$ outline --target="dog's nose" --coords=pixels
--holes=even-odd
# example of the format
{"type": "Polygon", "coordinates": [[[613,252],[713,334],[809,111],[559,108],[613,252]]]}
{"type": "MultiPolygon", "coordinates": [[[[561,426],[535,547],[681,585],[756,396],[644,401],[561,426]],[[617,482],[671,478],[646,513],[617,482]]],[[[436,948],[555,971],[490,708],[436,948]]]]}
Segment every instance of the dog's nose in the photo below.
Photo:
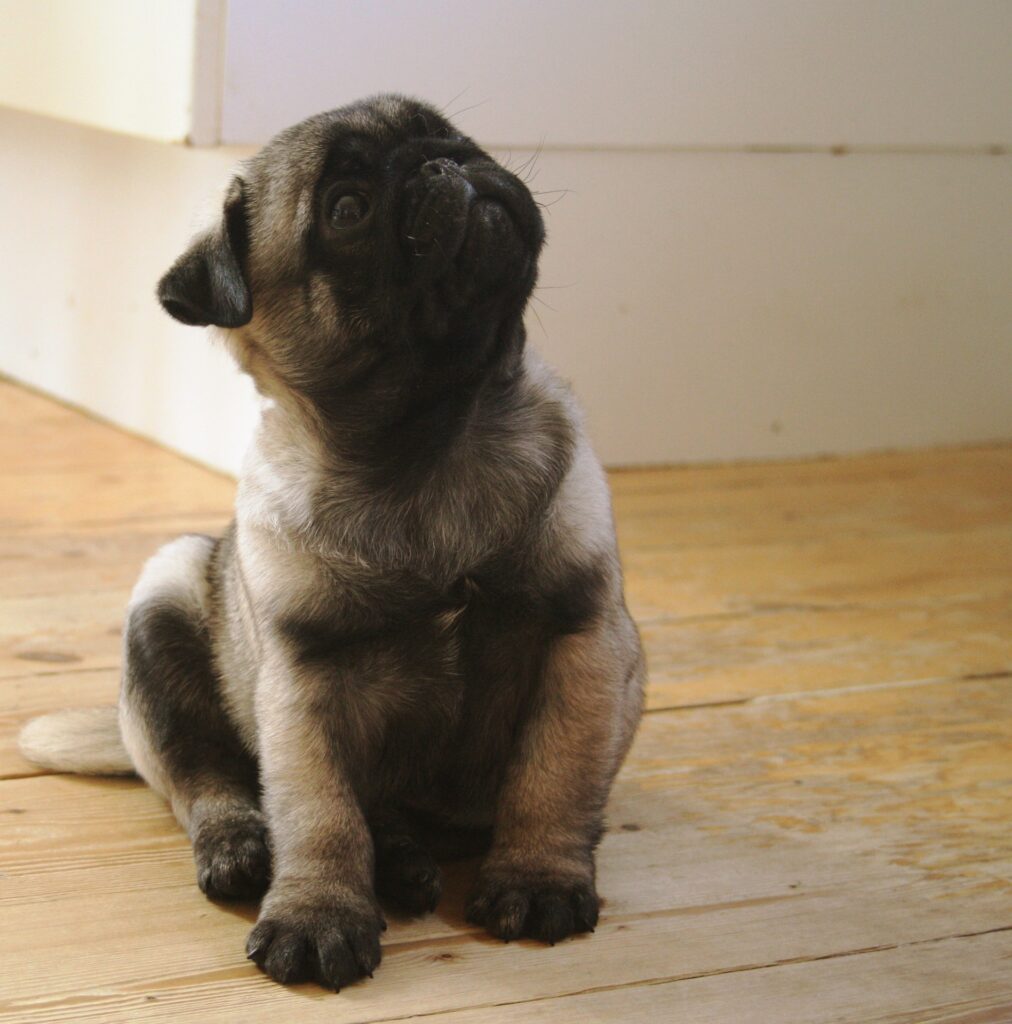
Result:
{"type": "Polygon", "coordinates": [[[420,173],[425,178],[432,178],[459,170],[459,166],[456,162],[449,158],[444,157],[427,161],[421,168],[420,173]]]}

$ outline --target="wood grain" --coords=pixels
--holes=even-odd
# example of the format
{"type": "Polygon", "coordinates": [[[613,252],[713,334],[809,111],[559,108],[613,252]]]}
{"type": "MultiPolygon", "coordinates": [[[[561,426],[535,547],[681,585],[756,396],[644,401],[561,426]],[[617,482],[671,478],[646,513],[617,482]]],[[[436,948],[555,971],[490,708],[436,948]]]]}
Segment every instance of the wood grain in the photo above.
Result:
{"type": "Polygon", "coordinates": [[[227,521],[234,483],[33,394],[0,383],[0,896],[0,1021],[404,1021],[421,1017],[463,1024],[546,1021],[837,1022],[992,1022],[1012,1020],[1012,831],[1012,450],[1003,447],[880,455],[855,459],[615,473],[612,478],[632,606],[641,621],[651,663],[650,708],[608,807],[609,829],[601,845],[599,883],[606,902],[597,934],[550,948],[493,942],[463,921],[463,907],[474,863],[447,866],[447,895],[435,915],[390,923],[383,967],[373,981],[333,995],[307,985],[282,990],[244,961],[241,950],[255,907],[212,905],[195,889],[189,845],[162,802],[138,781],[86,779],[43,773],[19,758],[13,737],[24,718],[54,708],[115,700],[122,611],[140,564],[159,544],[181,530],[218,530],[227,521]]]}
{"type": "MultiPolygon", "coordinates": [[[[588,1022],[661,1022],[690,1021],[694,1024],[832,1024],[842,1021],[882,1024],[1005,1024],[1012,1019],[1012,999],[1003,977],[1012,958],[1012,935],[1006,932],[856,953],[817,961],[765,965],[745,971],[610,988],[603,986],[575,994],[506,1005],[484,1005],[437,1016],[445,1024],[532,1024],[548,1020],[556,1024],[584,1024],[588,1022]]],[[[404,1017],[391,1024],[418,1019],[404,1017]]]]}
{"type": "Polygon", "coordinates": [[[1008,598],[993,597],[951,601],[833,608],[781,609],[648,622],[641,627],[650,658],[648,706],[655,709],[745,700],[764,695],[908,682],[930,678],[1001,675],[1012,671],[1012,634],[1008,598]]]}

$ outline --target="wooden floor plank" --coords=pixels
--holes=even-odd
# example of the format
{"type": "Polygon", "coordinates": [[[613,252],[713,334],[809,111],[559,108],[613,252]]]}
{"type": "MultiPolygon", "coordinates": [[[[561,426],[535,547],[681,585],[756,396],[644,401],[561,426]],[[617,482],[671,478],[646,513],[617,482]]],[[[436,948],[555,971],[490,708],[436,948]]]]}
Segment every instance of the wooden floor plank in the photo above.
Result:
{"type": "Polygon", "coordinates": [[[30,536],[45,536],[57,531],[60,535],[102,530],[113,530],[174,520],[183,531],[210,520],[220,520],[221,509],[229,507],[234,491],[234,483],[220,479],[212,488],[203,474],[194,478],[194,467],[185,465],[169,468],[144,466],[142,470],[120,468],[74,473],[65,472],[39,473],[0,481],[12,498],[5,499],[4,530],[30,536]]]}
{"type": "MultiPolygon", "coordinates": [[[[686,1022],[693,1024],[1007,1024],[1012,1018],[1012,984],[1007,973],[1012,957],[1012,933],[1003,933],[957,938],[822,960],[772,966],[729,974],[615,988],[597,987],[584,993],[508,1005],[489,1005],[438,1015],[441,1024],[610,1024],[652,1024],[686,1022]]],[[[405,1017],[384,1024],[406,1024],[417,1017],[405,1017]]]]}
{"type": "Polygon", "coordinates": [[[1012,672],[1012,626],[1009,598],[991,596],[981,599],[819,609],[789,609],[648,622],[642,628],[650,669],[648,707],[662,708],[750,699],[758,696],[911,681],[933,677],[980,676],[1012,672]]]}
{"type": "Polygon", "coordinates": [[[46,472],[99,466],[115,461],[159,459],[164,455],[169,462],[171,455],[139,442],[125,433],[107,426],[0,376],[0,474],[26,473],[41,469],[46,472]]]}
{"type": "Polygon", "coordinates": [[[142,525],[118,523],[115,528],[99,531],[73,532],[68,529],[50,536],[13,534],[0,537],[0,570],[4,583],[0,596],[12,609],[19,598],[53,597],[71,598],[80,594],[85,602],[94,591],[115,590],[122,594],[128,594],[145,562],[159,547],[187,531],[218,534],[228,522],[225,509],[208,518],[197,517],[184,521],[162,518],[142,525]]]}
{"type": "Polygon", "coordinates": [[[793,462],[755,463],[614,472],[610,480],[621,538],[636,546],[715,547],[776,542],[821,540],[829,536],[859,538],[901,532],[952,532],[997,524],[1006,526],[1012,511],[1012,445],[972,449],[942,449],[793,462]]]}
{"type": "Polygon", "coordinates": [[[0,598],[0,679],[21,677],[27,674],[51,672],[54,666],[72,666],[75,670],[108,668],[119,664],[122,624],[129,593],[127,589],[90,591],[74,595],[45,595],[15,598],[0,598]]]}
{"type": "Polygon", "coordinates": [[[919,604],[1012,597],[1012,526],[992,526],[952,534],[914,533],[865,538],[859,541],[832,537],[801,544],[788,541],[760,545],[691,549],[626,547],[622,555],[628,578],[630,607],[641,622],[702,615],[814,608],[919,604]]]}
{"type": "Polygon", "coordinates": [[[116,704],[119,687],[119,666],[101,669],[79,669],[72,664],[59,671],[60,663],[52,663],[48,666],[53,671],[0,680],[0,779],[48,774],[24,759],[17,748],[17,734],[27,719],[58,709],[101,706],[116,704]]]}

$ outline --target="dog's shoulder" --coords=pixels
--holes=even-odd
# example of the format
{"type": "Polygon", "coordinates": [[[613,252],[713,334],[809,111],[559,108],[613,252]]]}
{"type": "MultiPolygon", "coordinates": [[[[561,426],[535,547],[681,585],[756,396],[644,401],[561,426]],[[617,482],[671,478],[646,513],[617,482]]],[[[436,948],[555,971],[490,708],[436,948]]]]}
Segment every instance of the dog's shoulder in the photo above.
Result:
{"type": "Polygon", "coordinates": [[[513,543],[495,552],[474,574],[475,583],[486,598],[519,608],[522,614],[538,619],[554,633],[577,632],[602,609],[622,602],[622,583],[608,481],[587,434],[581,412],[568,386],[532,352],[527,359],[527,429],[518,435],[533,451],[554,451],[556,462],[533,476],[544,489],[533,507],[537,509],[513,543]]]}
{"type": "Polygon", "coordinates": [[[315,512],[313,500],[323,476],[322,461],[318,441],[311,430],[304,429],[297,418],[287,415],[271,401],[265,404],[255,433],[243,461],[236,501],[237,518],[240,523],[258,527],[275,534],[293,536],[310,529],[315,512]]]}
{"type": "Polygon", "coordinates": [[[553,563],[572,565],[612,557],[615,550],[615,531],[608,480],[588,435],[582,412],[569,387],[532,352],[527,359],[528,373],[543,397],[544,403],[553,408],[555,420],[564,424],[565,446],[564,471],[559,475],[533,545],[539,556],[553,563]]]}

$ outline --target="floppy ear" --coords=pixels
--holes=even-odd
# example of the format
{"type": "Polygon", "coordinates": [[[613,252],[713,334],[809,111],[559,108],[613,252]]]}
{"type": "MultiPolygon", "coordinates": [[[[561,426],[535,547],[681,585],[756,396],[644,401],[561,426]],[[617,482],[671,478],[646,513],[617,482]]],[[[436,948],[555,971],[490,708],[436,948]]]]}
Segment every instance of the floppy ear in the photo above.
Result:
{"type": "Polygon", "coordinates": [[[240,178],[234,178],[229,188],[220,225],[197,237],[186,252],[180,256],[158,284],[157,295],[162,306],[172,317],[188,325],[230,327],[239,327],[249,322],[252,316],[252,301],[244,270],[248,247],[248,228],[244,184],[240,178]]]}

